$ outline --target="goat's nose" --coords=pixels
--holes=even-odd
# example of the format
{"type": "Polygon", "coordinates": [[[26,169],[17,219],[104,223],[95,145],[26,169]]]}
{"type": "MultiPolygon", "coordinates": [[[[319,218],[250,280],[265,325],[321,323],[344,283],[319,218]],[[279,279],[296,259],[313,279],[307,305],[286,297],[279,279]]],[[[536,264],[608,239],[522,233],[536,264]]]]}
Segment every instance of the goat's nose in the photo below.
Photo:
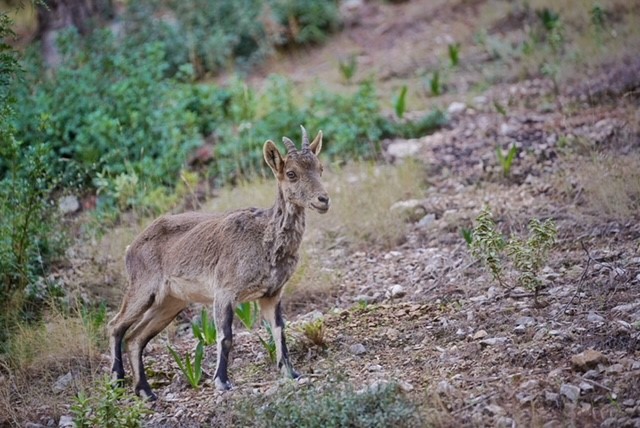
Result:
{"type": "Polygon", "coordinates": [[[323,195],[319,196],[318,197],[318,201],[324,204],[328,204],[329,200],[329,198],[327,196],[323,195]]]}

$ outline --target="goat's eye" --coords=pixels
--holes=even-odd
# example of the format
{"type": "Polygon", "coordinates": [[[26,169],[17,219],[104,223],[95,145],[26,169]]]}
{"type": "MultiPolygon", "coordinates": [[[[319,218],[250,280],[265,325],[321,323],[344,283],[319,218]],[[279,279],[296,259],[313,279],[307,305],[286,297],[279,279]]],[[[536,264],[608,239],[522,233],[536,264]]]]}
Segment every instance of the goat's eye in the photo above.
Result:
{"type": "Polygon", "coordinates": [[[296,179],[296,175],[295,172],[291,171],[288,171],[286,174],[289,179],[292,180],[296,179]]]}

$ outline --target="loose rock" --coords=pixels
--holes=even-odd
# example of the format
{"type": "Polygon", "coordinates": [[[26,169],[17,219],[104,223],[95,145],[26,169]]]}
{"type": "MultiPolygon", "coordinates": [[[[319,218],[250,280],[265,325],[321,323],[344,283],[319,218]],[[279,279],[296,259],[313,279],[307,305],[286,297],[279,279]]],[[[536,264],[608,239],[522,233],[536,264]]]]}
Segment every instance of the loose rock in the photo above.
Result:
{"type": "Polygon", "coordinates": [[[580,388],[574,385],[568,384],[563,384],[560,389],[560,393],[571,401],[575,403],[577,402],[580,396],[580,388]]]}
{"type": "Polygon", "coordinates": [[[582,371],[586,371],[587,369],[596,367],[600,363],[606,363],[607,359],[601,352],[594,350],[590,349],[577,354],[572,356],[571,359],[572,365],[577,369],[582,371]]]}
{"type": "Polygon", "coordinates": [[[351,345],[349,349],[351,353],[352,353],[355,355],[361,355],[365,353],[366,353],[366,349],[362,344],[358,343],[356,344],[351,345]]]}

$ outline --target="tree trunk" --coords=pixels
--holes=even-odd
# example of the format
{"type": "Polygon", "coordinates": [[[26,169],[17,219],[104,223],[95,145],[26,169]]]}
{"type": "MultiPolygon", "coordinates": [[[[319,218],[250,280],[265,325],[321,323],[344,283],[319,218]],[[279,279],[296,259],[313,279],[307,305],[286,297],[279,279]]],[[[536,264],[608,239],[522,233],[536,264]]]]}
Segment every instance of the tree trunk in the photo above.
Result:
{"type": "Polygon", "coordinates": [[[81,35],[87,34],[97,25],[113,19],[114,15],[113,0],[48,0],[45,5],[38,5],[37,11],[38,27],[36,37],[41,40],[43,57],[48,66],[54,68],[58,66],[61,60],[56,43],[57,36],[61,30],[74,26],[81,35]]]}

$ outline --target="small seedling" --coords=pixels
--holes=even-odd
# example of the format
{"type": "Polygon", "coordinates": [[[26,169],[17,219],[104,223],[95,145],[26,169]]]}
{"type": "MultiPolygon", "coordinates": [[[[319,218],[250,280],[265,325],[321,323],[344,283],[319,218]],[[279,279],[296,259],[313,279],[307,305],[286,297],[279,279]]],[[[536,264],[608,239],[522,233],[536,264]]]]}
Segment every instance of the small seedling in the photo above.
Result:
{"type": "Polygon", "coordinates": [[[517,154],[517,147],[514,145],[512,145],[506,155],[505,155],[500,147],[496,147],[496,153],[498,161],[502,168],[503,176],[505,177],[509,177],[512,165],[515,158],[517,154]]]}
{"type": "Polygon", "coordinates": [[[465,228],[462,228],[461,233],[462,236],[465,241],[469,247],[472,245],[473,239],[473,231],[469,229],[465,228]]]}
{"type": "Polygon", "coordinates": [[[217,343],[217,332],[214,320],[209,320],[207,309],[203,308],[202,309],[199,323],[192,323],[192,330],[195,338],[206,346],[210,346],[217,343]]]}
{"type": "Polygon", "coordinates": [[[258,310],[256,302],[245,302],[237,305],[235,312],[238,317],[246,328],[250,331],[252,330],[257,320],[258,316],[258,310]]]}
{"type": "Polygon", "coordinates": [[[314,321],[306,323],[302,327],[303,332],[306,338],[312,343],[317,346],[322,348],[326,348],[325,333],[324,320],[321,318],[319,318],[314,321]]]}
{"type": "Polygon", "coordinates": [[[502,253],[506,244],[504,238],[497,230],[495,222],[493,221],[492,214],[488,207],[484,207],[481,213],[476,219],[476,225],[473,230],[472,235],[472,241],[470,246],[472,255],[488,267],[493,277],[501,286],[505,286],[504,280],[502,258],[502,253]]]}
{"type": "Polygon", "coordinates": [[[550,32],[557,28],[560,23],[560,18],[559,14],[548,8],[543,8],[545,9],[535,11],[538,17],[542,23],[545,29],[550,32]]]}
{"type": "Polygon", "coordinates": [[[496,99],[495,101],[494,99],[493,104],[495,108],[498,113],[505,117],[507,116],[507,111],[503,105],[499,102],[496,99]]]}
{"type": "Polygon", "coordinates": [[[439,71],[435,71],[432,77],[429,81],[430,88],[432,96],[437,96],[441,95],[443,91],[442,88],[441,82],[440,75],[439,71]]]}
{"type": "Polygon", "coordinates": [[[395,100],[395,112],[398,118],[402,119],[404,115],[406,108],[406,95],[408,89],[406,85],[403,85],[398,95],[395,100]]]}
{"type": "Polygon", "coordinates": [[[269,323],[263,320],[263,324],[267,331],[268,335],[268,339],[264,340],[258,333],[257,336],[260,342],[266,350],[270,360],[272,363],[276,363],[276,347],[275,342],[273,337],[273,333],[269,323]]]}
{"type": "Polygon", "coordinates": [[[180,357],[180,355],[168,345],[168,349],[181,370],[186,377],[189,383],[194,389],[198,389],[199,384],[202,378],[202,363],[204,355],[204,351],[203,342],[198,342],[195,352],[193,363],[191,361],[190,354],[186,353],[184,360],[180,357]]]}
{"type": "Polygon", "coordinates": [[[348,59],[339,61],[339,68],[342,76],[347,83],[350,83],[357,70],[357,60],[355,55],[350,55],[348,59]]]}
{"type": "Polygon", "coordinates": [[[448,49],[449,57],[451,64],[452,67],[456,67],[459,63],[459,59],[460,47],[461,47],[460,43],[454,43],[448,45],[448,49]]]}

